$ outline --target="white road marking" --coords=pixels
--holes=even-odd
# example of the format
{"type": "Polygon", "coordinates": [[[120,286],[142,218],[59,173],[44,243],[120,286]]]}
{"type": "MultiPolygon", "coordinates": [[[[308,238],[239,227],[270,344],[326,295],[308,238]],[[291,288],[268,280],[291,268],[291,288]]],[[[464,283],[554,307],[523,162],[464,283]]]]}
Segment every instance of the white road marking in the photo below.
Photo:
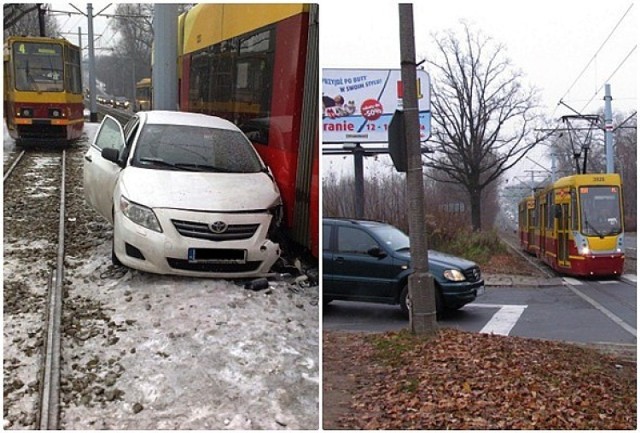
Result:
{"type": "Polygon", "coordinates": [[[629,281],[635,283],[637,283],[637,275],[635,274],[623,274],[621,277],[621,278],[629,281]]]}
{"type": "Polygon", "coordinates": [[[615,280],[602,280],[604,281],[599,281],[599,283],[604,285],[611,284],[618,284],[619,282],[615,280]]]}
{"type": "Polygon", "coordinates": [[[637,337],[637,330],[625,322],[619,317],[602,305],[590,297],[573,287],[569,283],[566,287],[600,311],[611,320],[618,325],[635,337],[637,337]]]}
{"type": "Polygon", "coordinates": [[[582,285],[584,284],[580,281],[574,278],[568,277],[564,277],[563,280],[566,283],[570,285],[582,285]]]}
{"type": "Polygon", "coordinates": [[[480,331],[480,333],[503,335],[508,335],[517,322],[524,311],[527,307],[527,305],[505,305],[483,304],[473,304],[473,306],[488,308],[499,308],[499,309],[480,331]]]}

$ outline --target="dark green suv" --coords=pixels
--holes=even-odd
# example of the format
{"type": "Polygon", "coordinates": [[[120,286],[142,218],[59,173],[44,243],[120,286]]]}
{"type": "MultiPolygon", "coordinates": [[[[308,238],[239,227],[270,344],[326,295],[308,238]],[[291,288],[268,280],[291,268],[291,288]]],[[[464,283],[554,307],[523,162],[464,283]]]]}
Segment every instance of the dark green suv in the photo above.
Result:
{"type": "MultiPolygon", "coordinates": [[[[380,222],[349,219],[323,218],[323,301],[325,305],[333,300],[345,300],[395,304],[399,304],[404,314],[408,316],[408,277],[412,272],[410,265],[409,237],[394,226],[380,222]]],[[[428,254],[429,264],[429,272],[434,276],[436,293],[436,307],[439,315],[448,310],[455,310],[475,300],[478,295],[484,293],[484,284],[479,267],[473,262],[450,255],[431,250],[428,254]]]]}

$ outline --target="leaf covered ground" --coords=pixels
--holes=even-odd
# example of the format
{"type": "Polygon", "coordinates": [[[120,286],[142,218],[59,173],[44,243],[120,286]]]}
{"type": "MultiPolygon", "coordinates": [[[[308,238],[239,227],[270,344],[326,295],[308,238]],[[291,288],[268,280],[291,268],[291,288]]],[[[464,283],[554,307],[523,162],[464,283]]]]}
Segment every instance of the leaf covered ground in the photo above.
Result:
{"type": "Polygon", "coordinates": [[[637,392],[635,363],[622,360],[590,349],[563,343],[465,332],[441,328],[431,341],[412,335],[408,331],[380,334],[362,334],[327,332],[323,333],[323,428],[328,429],[600,429],[636,429],[637,392]]]}

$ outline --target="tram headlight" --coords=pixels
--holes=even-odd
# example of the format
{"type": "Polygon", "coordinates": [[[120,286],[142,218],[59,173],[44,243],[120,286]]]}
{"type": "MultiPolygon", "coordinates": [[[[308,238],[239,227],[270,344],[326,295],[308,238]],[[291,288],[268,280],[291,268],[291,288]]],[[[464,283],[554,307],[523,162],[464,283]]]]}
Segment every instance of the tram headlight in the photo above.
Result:
{"type": "Polygon", "coordinates": [[[583,255],[589,255],[590,251],[589,247],[585,245],[583,245],[580,250],[580,253],[583,255]]]}
{"type": "Polygon", "coordinates": [[[132,202],[122,195],[120,198],[120,208],[124,215],[133,222],[148,229],[161,233],[162,231],[160,224],[152,209],[132,202]]]}

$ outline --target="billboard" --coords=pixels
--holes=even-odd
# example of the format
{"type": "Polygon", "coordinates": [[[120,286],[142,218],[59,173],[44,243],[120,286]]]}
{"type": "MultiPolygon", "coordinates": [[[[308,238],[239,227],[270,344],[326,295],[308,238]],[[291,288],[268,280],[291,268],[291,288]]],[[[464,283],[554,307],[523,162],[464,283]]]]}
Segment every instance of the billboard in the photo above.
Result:
{"type": "MultiPolygon", "coordinates": [[[[402,109],[402,83],[400,70],[378,69],[323,69],[322,84],[323,119],[323,143],[388,143],[388,128],[392,117],[396,109],[402,109]]],[[[430,136],[431,113],[430,108],[430,79],[426,71],[417,70],[418,105],[420,124],[420,141],[426,141],[430,136]]]]}

